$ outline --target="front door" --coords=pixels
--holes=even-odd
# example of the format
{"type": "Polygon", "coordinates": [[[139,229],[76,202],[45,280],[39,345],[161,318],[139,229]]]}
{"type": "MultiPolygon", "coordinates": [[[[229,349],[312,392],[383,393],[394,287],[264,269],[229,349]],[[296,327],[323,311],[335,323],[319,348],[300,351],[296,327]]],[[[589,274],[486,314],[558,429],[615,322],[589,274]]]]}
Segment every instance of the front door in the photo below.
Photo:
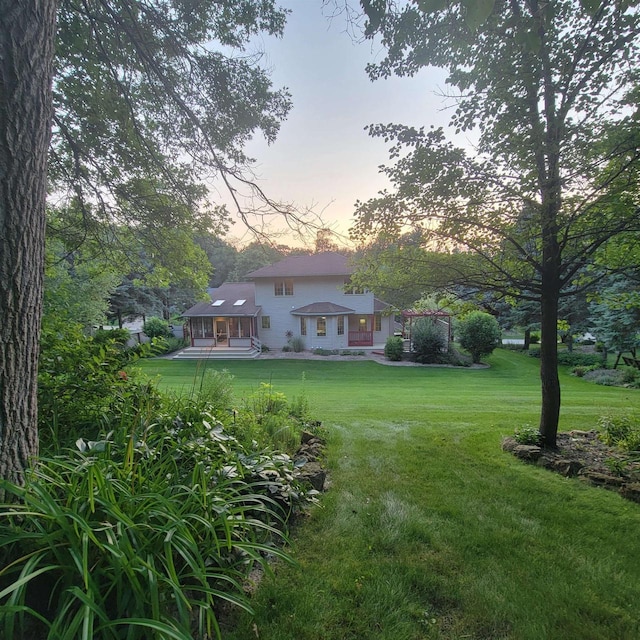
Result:
{"type": "Polygon", "coordinates": [[[222,319],[216,319],[216,345],[226,345],[228,340],[227,327],[226,320],[222,319]]]}

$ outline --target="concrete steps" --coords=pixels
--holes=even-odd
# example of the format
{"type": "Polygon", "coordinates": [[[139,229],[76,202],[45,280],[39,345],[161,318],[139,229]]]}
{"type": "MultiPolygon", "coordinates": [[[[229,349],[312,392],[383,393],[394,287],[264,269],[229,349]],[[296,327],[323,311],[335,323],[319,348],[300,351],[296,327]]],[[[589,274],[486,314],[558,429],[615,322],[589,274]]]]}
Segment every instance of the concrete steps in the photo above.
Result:
{"type": "Polygon", "coordinates": [[[240,360],[245,359],[256,359],[260,353],[255,349],[244,347],[188,347],[175,354],[172,359],[180,360],[191,359],[221,360],[226,359],[240,360]]]}

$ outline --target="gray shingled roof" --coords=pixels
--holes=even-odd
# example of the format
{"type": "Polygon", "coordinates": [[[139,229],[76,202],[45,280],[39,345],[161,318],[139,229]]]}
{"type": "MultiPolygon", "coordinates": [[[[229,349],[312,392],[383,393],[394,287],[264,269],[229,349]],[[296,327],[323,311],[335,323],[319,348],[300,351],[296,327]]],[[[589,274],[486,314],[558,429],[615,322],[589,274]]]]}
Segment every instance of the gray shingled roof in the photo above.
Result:
{"type": "Polygon", "coordinates": [[[317,302],[292,310],[290,313],[294,315],[307,315],[311,316],[320,315],[324,316],[350,314],[355,312],[354,310],[331,302],[317,302]]]}
{"type": "Polygon", "coordinates": [[[260,268],[248,274],[248,278],[263,278],[309,276],[334,276],[338,275],[349,276],[356,270],[349,262],[348,257],[336,252],[324,252],[315,254],[302,256],[291,256],[271,265],[260,268]]]}
{"type": "Polygon", "coordinates": [[[209,291],[212,300],[198,303],[183,313],[182,317],[207,317],[216,316],[237,317],[256,316],[261,308],[255,305],[255,284],[250,282],[224,283],[219,287],[209,291]]]}

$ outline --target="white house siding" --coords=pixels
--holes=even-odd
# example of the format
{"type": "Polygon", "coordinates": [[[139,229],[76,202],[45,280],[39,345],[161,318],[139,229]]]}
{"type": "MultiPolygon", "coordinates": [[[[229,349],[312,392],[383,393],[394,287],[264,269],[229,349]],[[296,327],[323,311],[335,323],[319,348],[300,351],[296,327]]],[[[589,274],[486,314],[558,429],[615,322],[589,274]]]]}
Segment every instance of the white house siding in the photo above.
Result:
{"type": "MultiPolygon", "coordinates": [[[[300,316],[291,314],[291,311],[318,302],[331,302],[354,310],[355,314],[371,317],[374,312],[374,295],[369,292],[362,294],[346,294],[342,289],[347,276],[338,278],[333,276],[293,278],[293,296],[276,296],[274,289],[276,279],[266,278],[255,278],[256,305],[262,308],[261,315],[270,317],[270,329],[264,329],[258,319],[258,331],[261,342],[272,349],[279,349],[287,344],[287,331],[291,331],[294,336],[300,336],[300,316]]],[[[337,316],[327,316],[327,336],[321,337],[316,335],[316,316],[307,317],[307,336],[302,336],[306,349],[322,348],[331,349],[340,349],[348,347],[349,316],[345,316],[345,335],[337,336],[337,316]]],[[[383,331],[379,332],[382,343],[390,333],[388,319],[383,316],[382,321],[383,331]]]]}
{"type": "Polygon", "coordinates": [[[381,331],[374,331],[373,338],[374,336],[374,345],[385,345],[387,338],[394,335],[394,315],[381,315],[381,331]]]}

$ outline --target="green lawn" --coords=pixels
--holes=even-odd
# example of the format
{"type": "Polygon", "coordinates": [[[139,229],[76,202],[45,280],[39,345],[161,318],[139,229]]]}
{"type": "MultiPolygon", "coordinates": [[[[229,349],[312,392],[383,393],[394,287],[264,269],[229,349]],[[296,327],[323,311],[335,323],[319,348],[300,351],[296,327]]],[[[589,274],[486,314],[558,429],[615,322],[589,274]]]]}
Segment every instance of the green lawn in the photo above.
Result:
{"type": "MultiPolygon", "coordinates": [[[[540,396],[537,360],[500,349],[488,361],[492,367],[483,370],[384,366],[371,361],[353,362],[265,360],[217,364],[234,374],[238,399],[268,381],[290,398],[304,391],[316,416],[329,430],[328,460],[332,484],[322,503],[294,533],[290,550],[296,565],[277,565],[274,576],[264,579],[254,599],[255,617],[242,617],[224,633],[225,640],[463,639],[486,640],[640,639],[640,506],[611,493],[519,462],[500,450],[500,439],[525,423],[537,424],[540,396]]],[[[600,414],[640,408],[640,391],[597,386],[563,373],[562,429],[593,429],[600,414]]],[[[185,392],[194,387],[205,364],[154,360],[141,363],[147,374],[158,374],[162,385],[185,392]]]]}

